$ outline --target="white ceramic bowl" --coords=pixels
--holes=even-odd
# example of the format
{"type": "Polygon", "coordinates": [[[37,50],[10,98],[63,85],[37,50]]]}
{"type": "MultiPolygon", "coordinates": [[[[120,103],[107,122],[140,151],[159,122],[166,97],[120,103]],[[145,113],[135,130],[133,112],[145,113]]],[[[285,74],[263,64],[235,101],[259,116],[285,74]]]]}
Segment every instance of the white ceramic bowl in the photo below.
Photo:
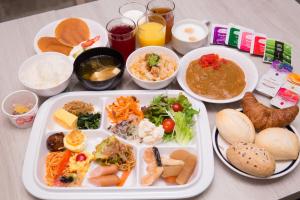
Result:
{"type": "Polygon", "coordinates": [[[209,24],[209,21],[200,21],[193,19],[185,19],[176,23],[172,28],[172,47],[179,53],[183,55],[194,49],[207,45],[208,41],[208,36],[209,32],[208,29],[207,24],[209,24]],[[202,37],[195,41],[186,41],[176,35],[175,31],[178,27],[179,26],[184,24],[194,24],[202,28],[202,29],[204,33],[202,37]]]}
{"type": "Polygon", "coordinates": [[[246,56],[236,50],[224,47],[214,46],[210,46],[208,47],[204,47],[196,49],[188,53],[180,59],[179,71],[177,77],[177,79],[181,87],[189,94],[195,98],[202,101],[221,104],[222,103],[229,103],[241,100],[246,92],[254,90],[257,84],[258,80],[258,73],[255,64],[246,56]],[[193,92],[188,86],[186,82],[186,71],[190,63],[194,60],[199,59],[203,55],[210,54],[212,53],[218,54],[221,57],[234,61],[244,72],[245,76],[246,85],[244,89],[239,95],[229,99],[220,100],[212,99],[199,95],[193,92]]]}
{"type": "Polygon", "coordinates": [[[174,79],[176,76],[179,69],[179,59],[176,53],[173,51],[165,47],[157,46],[146,46],[148,47],[143,47],[136,50],[132,53],[131,53],[127,59],[126,64],[126,69],[129,74],[133,79],[136,84],[143,88],[148,89],[160,89],[165,87],[171,83],[174,79]],[[158,81],[154,81],[142,80],[136,77],[130,70],[130,66],[132,62],[136,59],[136,57],[146,53],[158,53],[156,54],[162,53],[174,59],[178,65],[176,70],[171,76],[164,80],[158,81]]]}
{"type": "Polygon", "coordinates": [[[47,97],[55,95],[65,90],[67,87],[70,81],[71,76],[73,71],[73,64],[71,60],[66,56],[60,53],[54,52],[45,52],[47,53],[43,53],[36,55],[35,55],[29,58],[23,62],[19,69],[18,76],[20,82],[28,89],[36,93],[37,95],[47,97]],[[48,59],[50,55],[51,57],[55,56],[61,59],[68,64],[65,66],[68,67],[67,72],[67,77],[65,80],[61,80],[59,83],[52,87],[44,88],[35,88],[29,85],[26,81],[22,79],[22,74],[24,69],[25,69],[31,65],[38,60],[48,59]]]}
{"type": "Polygon", "coordinates": [[[38,110],[38,96],[34,93],[30,91],[26,90],[21,90],[13,92],[6,96],[2,102],[2,111],[7,117],[13,125],[14,125],[18,128],[26,128],[31,127],[35,118],[36,114],[38,110]],[[23,114],[17,115],[13,115],[13,105],[16,104],[28,105],[28,104],[32,105],[31,109],[27,112],[23,114]]]}

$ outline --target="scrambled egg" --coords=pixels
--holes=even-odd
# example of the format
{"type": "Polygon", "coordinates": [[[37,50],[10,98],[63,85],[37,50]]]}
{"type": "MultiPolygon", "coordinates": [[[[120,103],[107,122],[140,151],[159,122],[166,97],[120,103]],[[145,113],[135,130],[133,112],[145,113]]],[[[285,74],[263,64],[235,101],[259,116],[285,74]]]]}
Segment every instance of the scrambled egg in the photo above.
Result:
{"type": "Polygon", "coordinates": [[[90,164],[90,163],[94,158],[94,157],[91,153],[87,152],[83,151],[85,152],[76,153],[70,158],[69,163],[69,170],[72,172],[82,173],[86,173],[88,171],[90,164]],[[76,161],[76,156],[80,154],[84,154],[86,156],[86,160],[82,161],[76,161]]]}

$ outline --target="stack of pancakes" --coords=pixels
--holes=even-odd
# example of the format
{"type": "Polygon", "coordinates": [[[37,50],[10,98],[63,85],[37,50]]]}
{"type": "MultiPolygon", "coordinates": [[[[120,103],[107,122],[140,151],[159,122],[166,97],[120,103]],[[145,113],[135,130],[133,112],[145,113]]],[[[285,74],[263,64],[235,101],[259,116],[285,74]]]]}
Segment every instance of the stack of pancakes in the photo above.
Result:
{"type": "Polygon", "coordinates": [[[88,40],[90,36],[90,31],[88,26],[83,20],[76,18],[69,18],[60,22],[57,26],[55,30],[55,37],[41,37],[38,41],[38,46],[42,52],[58,52],[64,54],[68,56],[73,48],[75,46],[76,46],[82,42],[88,40]]]}

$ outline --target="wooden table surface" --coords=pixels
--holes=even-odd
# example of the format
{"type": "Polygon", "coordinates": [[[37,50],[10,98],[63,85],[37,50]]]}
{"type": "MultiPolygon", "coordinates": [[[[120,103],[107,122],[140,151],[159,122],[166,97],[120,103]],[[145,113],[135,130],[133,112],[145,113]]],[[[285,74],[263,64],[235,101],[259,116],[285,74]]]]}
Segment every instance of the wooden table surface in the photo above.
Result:
{"type": "MultiPolygon", "coordinates": [[[[264,33],[271,37],[291,43],[293,47],[293,53],[292,64],[299,73],[300,59],[300,5],[293,0],[262,0],[258,1],[242,0],[176,0],[175,21],[187,18],[194,18],[200,20],[208,19],[212,22],[224,24],[233,23],[253,29],[257,32],[264,33]]],[[[118,7],[123,4],[124,0],[102,0],[60,10],[47,12],[36,15],[5,22],[0,24],[0,93],[0,101],[12,91],[23,89],[17,77],[18,68],[25,59],[35,54],[33,47],[33,39],[38,30],[48,23],[61,18],[74,16],[89,18],[97,21],[104,26],[111,19],[118,16],[118,7]]],[[[200,199],[279,199],[296,192],[300,191],[300,170],[299,166],[290,174],[278,179],[261,181],[245,178],[231,171],[215,156],[215,176],[209,188],[200,195],[192,199],[200,199]]],[[[35,199],[24,188],[21,178],[23,161],[31,129],[18,129],[12,126],[1,112],[0,119],[0,200],[29,199],[35,199]]],[[[214,116],[216,111],[227,107],[238,108],[238,103],[219,105],[206,103],[211,129],[214,125],[214,116]]],[[[255,63],[260,75],[268,69],[269,65],[263,63],[262,58],[243,53],[255,63]]],[[[140,89],[126,75],[118,89],[140,89]]],[[[74,78],[68,90],[82,90],[74,78]]],[[[300,131],[300,120],[298,116],[293,125],[300,131]]],[[[174,81],[168,88],[179,89],[178,83],[174,81]]],[[[259,99],[268,104],[270,100],[257,94],[259,99]]]]}

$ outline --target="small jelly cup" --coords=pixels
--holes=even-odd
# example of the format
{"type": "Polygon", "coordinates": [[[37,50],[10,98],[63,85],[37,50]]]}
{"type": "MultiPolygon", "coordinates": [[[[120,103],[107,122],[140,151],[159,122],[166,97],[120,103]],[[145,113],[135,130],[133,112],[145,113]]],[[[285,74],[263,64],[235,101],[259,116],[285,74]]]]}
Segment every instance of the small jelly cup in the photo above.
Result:
{"type": "Polygon", "coordinates": [[[8,94],[10,95],[6,96],[2,102],[2,112],[8,117],[12,124],[16,126],[18,128],[26,128],[31,127],[35,118],[36,114],[38,110],[38,96],[34,93],[30,91],[26,90],[21,90],[8,94]],[[32,105],[31,109],[27,112],[23,114],[15,115],[13,113],[13,105],[16,104],[28,105],[28,104],[32,105]]]}

